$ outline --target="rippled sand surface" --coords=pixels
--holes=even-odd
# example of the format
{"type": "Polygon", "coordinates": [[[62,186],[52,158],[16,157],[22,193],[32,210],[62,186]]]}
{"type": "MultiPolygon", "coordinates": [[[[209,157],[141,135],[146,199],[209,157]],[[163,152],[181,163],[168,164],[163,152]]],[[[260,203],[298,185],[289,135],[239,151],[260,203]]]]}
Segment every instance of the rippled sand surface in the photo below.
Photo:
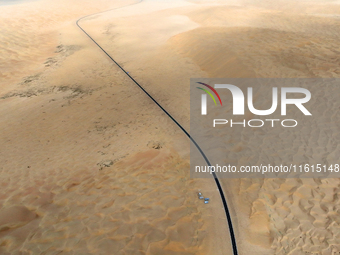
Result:
{"type": "MultiPolygon", "coordinates": [[[[210,254],[231,254],[228,232],[224,211],[214,181],[210,179],[189,179],[189,140],[141,91],[135,84],[76,27],[75,22],[81,16],[138,2],[134,1],[57,1],[41,0],[0,7],[0,143],[2,147],[0,155],[0,254],[165,254],[169,255],[210,254]],[[196,197],[199,189],[212,200],[207,206],[196,197]]],[[[189,129],[189,77],[339,77],[339,25],[340,5],[335,1],[198,1],[157,1],[146,0],[138,4],[85,18],[80,23],[95,39],[187,129],[189,129]]],[[[222,181],[231,210],[240,254],[334,255],[340,252],[339,233],[339,179],[238,179],[222,181]]]]}

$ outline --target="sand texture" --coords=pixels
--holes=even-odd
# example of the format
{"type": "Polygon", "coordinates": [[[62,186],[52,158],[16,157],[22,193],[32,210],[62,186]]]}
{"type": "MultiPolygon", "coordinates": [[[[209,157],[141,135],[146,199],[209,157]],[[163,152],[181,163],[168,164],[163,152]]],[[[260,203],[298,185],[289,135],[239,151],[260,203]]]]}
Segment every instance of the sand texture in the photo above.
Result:
{"type": "MultiPolygon", "coordinates": [[[[186,0],[167,1],[145,0],[141,2],[132,0],[68,1],[39,0],[0,6],[0,190],[0,254],[36,254],[201,255],[232,254],[226,219],[219,193],[213,179],[189,179],[189,140],[183,133],[74,23],[84,15],[130,5],[84,18],[78,23],[133,77],[186,129],[190,131],[189,79],[195,77],[340,77],[340,3],[336,1],[287,1],[243,0],[221,1],[186,0]],[[199,188],[212,201],[207,205],[197,198],[199,188]]],[[[340,255],[340,222],[339,179],[223,179],[222,183],[231,211],[240,255],[340,255]]]]}

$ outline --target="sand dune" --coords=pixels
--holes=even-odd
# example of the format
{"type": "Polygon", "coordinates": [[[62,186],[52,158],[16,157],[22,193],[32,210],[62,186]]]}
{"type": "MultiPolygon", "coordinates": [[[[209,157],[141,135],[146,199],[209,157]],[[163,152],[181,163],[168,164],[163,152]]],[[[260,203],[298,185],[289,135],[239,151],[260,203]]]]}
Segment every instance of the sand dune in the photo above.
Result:
{"type": "MultiPolygon", "coordinates": [[[[227,225],[221,201],[212,179],[189,179],[189,140],[75,25],[75,21],[83,15],[138,2],[134,1],[39,1],[0,7],[0,122],[1,163],[0,224],[0,254],[7,254],[118,254],[231,254],[227,225]],[[212,201],[208,206],[197,199],[196,193],[200,188],[212,201]]],[[[119,10],[85,18],[80,24],[187,129],[190,130],[189,99],[189,79],[195,77],[339,77],[339,4],[333,1],[275,1],[147,1],[119,10]]],[[[223,181],[234,222],[240,254],[309,254],[332,255],[340,253],[338,179],[238,179],[223,181]]]]}
{"type": "Polygon", "coordinates": [[[194,182],[185,176],[186,163],[164,151],[152,149],[132,157],[124,162],[99,170],[82,167],[52,169],[48,168],[44,169],[43,175],[33,176],[33,171],[11,175],[11,180],[15,179],[15,183],[11,181],[6,185],[9,192],[13,187],[17,191],[9,197],[4,204],[5,209],[1,211],[0,217],[2,225],[2,254],[11,254],[18,250],[35,254],[57,252],[83,254],[106,254],[113,250],[118,254],[156,254],[160,252],[164,254],[200,254],[198,247],[202,244],[203,239],[201,233],[203,225],[201,208],[195,196],[194,182]],[[14,203],[26,204],[25,206],[6,207],[14,203]],[[30,180],[29,186],[26,179],[30,180]],[[7,221],[12,218],[11,222],[7,221]]]}

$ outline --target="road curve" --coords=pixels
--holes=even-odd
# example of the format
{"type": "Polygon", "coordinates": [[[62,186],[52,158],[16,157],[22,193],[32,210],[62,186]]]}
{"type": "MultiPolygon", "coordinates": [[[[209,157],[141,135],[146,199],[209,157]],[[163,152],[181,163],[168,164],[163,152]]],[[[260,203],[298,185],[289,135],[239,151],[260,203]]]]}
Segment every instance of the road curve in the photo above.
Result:
{"type": "MultiPolygon", "coordinates": [[[[201,148],[185,129],[178,123],[176,119],[161,106],[142,86],[125,70],[93,39],[79,24],[81,20],[90,16],[99,14],[119,9],[123,8],[143,2],[143,0],[138,1],[138,2],[123,6],[103,11],[87,15],[80,18],[76,21],[76,26],[84,32],[86,36],[100,48],[119,68],[139,87],[158,107],[178,126],[186,135],[196,147],[206,162],[208,166],[212,166],[211,165],[209,160],[201,148]]],[[[220,182],[215,173],[213,173],[213,176],[222,200],[227,220],[232,247],[234,255],[238,255],[238,251],[237,246],[235,234],[228,205],[220,182]]]]}

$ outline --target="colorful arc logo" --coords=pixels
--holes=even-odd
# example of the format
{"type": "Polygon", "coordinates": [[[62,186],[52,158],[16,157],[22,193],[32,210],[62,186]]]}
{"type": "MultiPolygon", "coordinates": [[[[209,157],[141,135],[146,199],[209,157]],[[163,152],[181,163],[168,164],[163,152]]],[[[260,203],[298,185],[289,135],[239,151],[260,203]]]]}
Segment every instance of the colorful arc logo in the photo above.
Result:
{"type": "MultiPolygon", "coordinates": [[[[215,94],[218,98],[221,105],[222,107],[222,102],[220,97],[216,90],[211,86],[207,84],[200,82],[196,82],[198,83],[205,86],[215,93],[215,94]]],[[[202,90],[206,92],[206,93],[210,95],[210,96],[213,100],[215,104],[216,105],[217,105],[216,101],[214,97],[208,90],[198,87],[197,88],[202,90]]]]}

